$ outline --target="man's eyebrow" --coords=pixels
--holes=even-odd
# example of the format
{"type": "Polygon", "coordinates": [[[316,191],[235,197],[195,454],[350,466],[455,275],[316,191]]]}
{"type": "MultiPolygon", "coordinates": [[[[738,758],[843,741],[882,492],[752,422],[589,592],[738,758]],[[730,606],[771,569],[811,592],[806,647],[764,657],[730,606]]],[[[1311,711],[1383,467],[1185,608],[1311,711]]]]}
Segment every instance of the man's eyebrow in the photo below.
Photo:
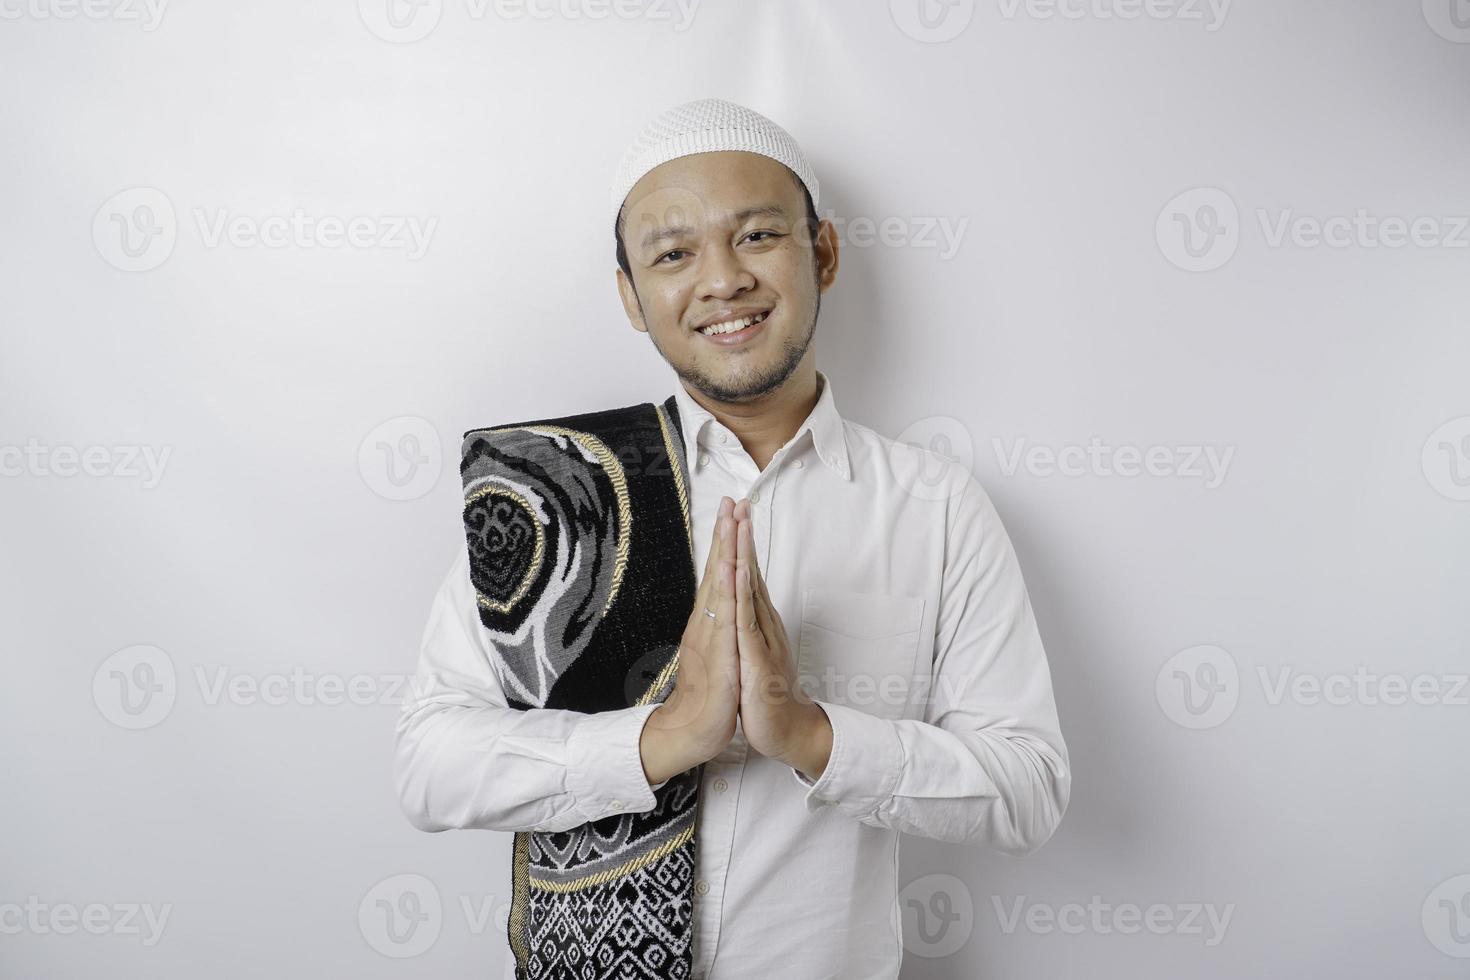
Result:
{"type": "Polygon", "coordinates": [[[778,204],[768,204],[744,209],[735,215],[735,221],[737,225],[743,224],[752,217],[759,216],[766,216],[784,218],[788,218],[788,213],[785,207],[778,204]]]}
{"type": "Polygon", "coordinates": [[[642,241],[642,248],[647,250],[660,241],[682,237],[692,232],[692,229],[686,226],[673,226],[650,230],[644,237],[642,241]]]}
{"type": "MultiPolygon", "coordinates": [[[[789,214],[784,206],[777,204],[767,204],[742,209],[734,214],[734,222],[738,227],[753,217],[762,216],[776,217],[789,220],[789,214]]],[[[682,225],[651,229],[642,240],[642,248],[648,249],[659,242],[680,237],[692,233],[693,229],[687,226],[682,225]]]]}

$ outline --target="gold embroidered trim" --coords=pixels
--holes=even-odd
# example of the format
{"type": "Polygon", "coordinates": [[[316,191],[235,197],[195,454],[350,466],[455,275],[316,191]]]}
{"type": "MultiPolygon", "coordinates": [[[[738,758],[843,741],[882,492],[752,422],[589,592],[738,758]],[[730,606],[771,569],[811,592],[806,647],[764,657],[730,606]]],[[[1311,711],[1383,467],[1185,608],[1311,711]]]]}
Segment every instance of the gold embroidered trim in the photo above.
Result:
{"type": "Polygon", "coordinates": [[[512,859],[513,896],[509,917],[509,940],[518,968],[518,977],[528,969],[527,928],[528,903],[529,899],[528,884],[529,832],[519,832],[514,835],[514,847],[512,859]]]}
{"type": "MultiPolygon", "coordinates": [[[[684,523],[687,542],[689,546],[692,568],[695,558],[688,492],[685,484],[683,468],[680,464],[681,456],[676,449],[671,422],[664,407],[660,405],[654,405],[659,422],[669,464],[673,474],[684,523]]],[[[649,689],[637,700],[636,705],[647,705],[670,680],[677,670],[681,651],[677,649],[675,654],[649,689]]]]}
{"type": "Polygon", "coordinates": [[[675,479],[677,494],[684,519],[692,566],[695,554],[688,493],[686,489],[682,467],[679,462],[681,456],[677,453],[673,440],[670,422],[662,405],[656,405],[655,409],[659,421],[669,463],[675,479]]]}
{"type": "Polygon", "coordinates": [[[567,882],[557,882],[531,877],[530,886],[540,890],[563,894],[586,889],[629,874],[638,869],[667,855],[693,838],[695,828],[691,825],[677,836],[648,853],[633,859],[615,868],[567,882]]]}
{"type": "Polygon", "coordinates": [[[648,705],[674,674],[678,667],[681,650],[679,647],[669,662],[662,670],[651,686],[639,697],[634,706],[648,705]]]}

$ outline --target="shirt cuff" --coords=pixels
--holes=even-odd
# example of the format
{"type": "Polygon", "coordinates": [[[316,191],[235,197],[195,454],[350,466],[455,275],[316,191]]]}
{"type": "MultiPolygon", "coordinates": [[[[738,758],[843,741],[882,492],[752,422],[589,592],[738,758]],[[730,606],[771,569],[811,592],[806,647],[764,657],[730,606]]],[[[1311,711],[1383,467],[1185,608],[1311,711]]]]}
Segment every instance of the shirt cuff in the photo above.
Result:
{"type": "Polygon", "coordinates": [[[829,806],[856,819],[868,817],[891,798],[900,778],[905,756],[895,723],[848,706],[820,700],[814,700],[827,715],[833,729],[833,745],[828,762],[820,777],[813,782],[792,766],[791,771],[799,784],[806,788],[804,802],[809,813],[829,806]]]}
{"type": "Polygon", "coordinates": [[[589,714],[576,725],[567,741],[566,785],[576,807],[588,822],[628,812],[649,812],[655,807],[654,786],[650,786],[642,764],[640,748],[642,730],[648,718],[661,704],[655,702],[646,705],[589,714]]]}

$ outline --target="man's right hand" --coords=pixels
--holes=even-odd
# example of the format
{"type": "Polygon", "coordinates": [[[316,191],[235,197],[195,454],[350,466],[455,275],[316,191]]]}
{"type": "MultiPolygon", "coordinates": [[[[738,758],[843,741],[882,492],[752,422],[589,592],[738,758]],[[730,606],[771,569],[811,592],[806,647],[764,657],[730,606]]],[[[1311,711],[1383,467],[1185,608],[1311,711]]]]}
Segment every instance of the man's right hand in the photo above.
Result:
{"type": "Polygon", "coordinates": [[[724,750],[735,731],[740,700],[739,667],[735,621],[736,598],[734,580],[736,560],[734,501],[722,496],[706,565],[679,648],[675,684],[669,696],[649,717],[640,736],[640,753],[649,784],[655,784],[711,759],[724,750]],[[713,620],[705,612],[706,607],[717,615],[713,620]]]}

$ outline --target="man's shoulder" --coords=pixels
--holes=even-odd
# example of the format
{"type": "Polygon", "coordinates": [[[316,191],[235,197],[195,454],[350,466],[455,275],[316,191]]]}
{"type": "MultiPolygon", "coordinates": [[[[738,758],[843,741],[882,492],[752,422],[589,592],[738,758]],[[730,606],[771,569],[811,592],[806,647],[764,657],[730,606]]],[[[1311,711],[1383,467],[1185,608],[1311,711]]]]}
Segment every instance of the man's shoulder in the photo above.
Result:
{"type": "Polygon", "coordinates": [[[871,427],[848,419],[843,419],[849,454],[855,470],[860,467],[897,483],[911,494],[931,501],[948,500],[953,506],[965,495],[984,497],[984,491],[972,471],[973,456],[971,436],[953,419],[927,419],[908,427],[895,436],[890,436],[871,427]]]}

